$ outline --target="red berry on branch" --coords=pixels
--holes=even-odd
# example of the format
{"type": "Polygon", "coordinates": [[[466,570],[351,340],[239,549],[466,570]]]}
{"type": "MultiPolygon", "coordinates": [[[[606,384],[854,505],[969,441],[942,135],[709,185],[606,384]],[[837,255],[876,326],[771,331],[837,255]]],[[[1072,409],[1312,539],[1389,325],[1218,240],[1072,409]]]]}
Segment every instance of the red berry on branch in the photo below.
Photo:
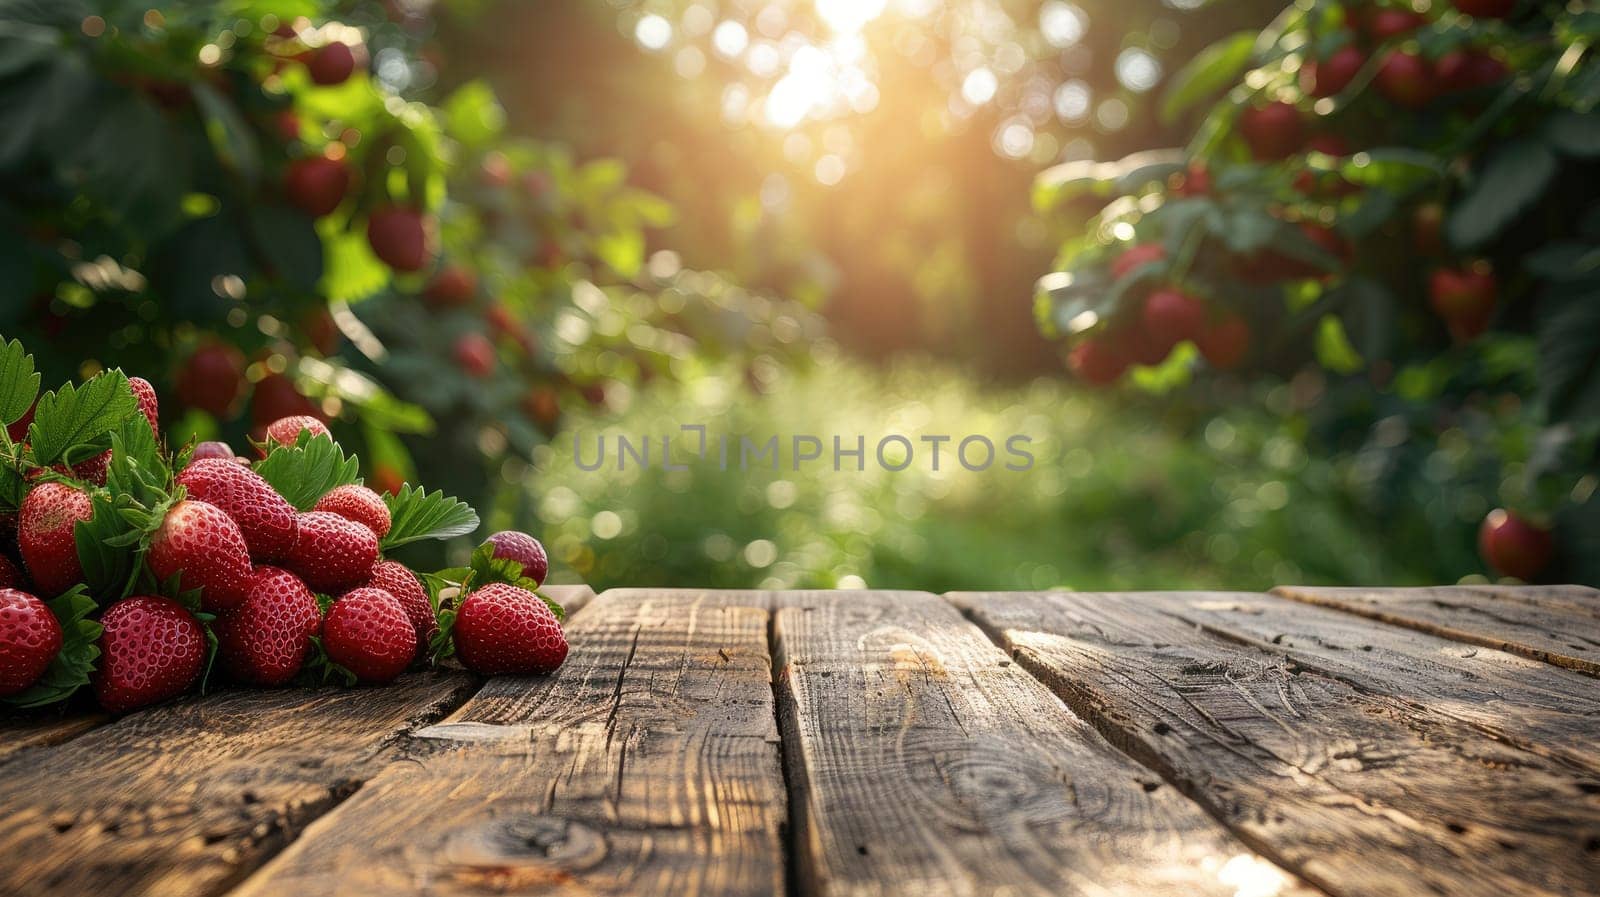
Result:
{"type": "Polygon", "coordinates": [[[1440,268],[1431,273],[1429,283],[1429,303],[1444,321],[1456,342],[1467,342],[1482,334],[1488,327],[1497,299],[1497,283],[1494,273],[1486,262],[1476,262],[1464,268],[1456,269],[1440,268]]]}
{"type": "Polygon", "coordinates": [[[1146,332],[1154,339],[1169,346],[1195,338],[1204,330],[1206,316],[1204,304],[1198,299],[1177,289],[1162,289],[1154,292],[1147,298],[1141,316],[1141,321],[1146,332]]]}
{"type": "Polygon", "coordinates": [[[1530,581],[1543,572],[1554,555],[1555,545],[1551,532],[1515,513],[1504,509],[1494,509],[1486,516],[1479,529],[1478,543],[1481,556],[1490,567],[1502,574],[1530,581]]]}
{"type": "Polygon", "coordinates": [[[1165,247],[1158,243],[1146,243],[1133,246],[1119,254],[1111,264],[1111,272],[1114,279],[1122,279],[1144,265],[1166,259],[1165,247]]]}
{"type": "Polygon", "coordinates": [[[1432,66],[1421,56],[1413,52],[1394,50],[1387,55],[1377,73],[1375,81],[1378,91],[1385,97],[1396,104],[1409,109],[1417,109],[1427,106],[1437,94],[1438,86],[1432,66]]]}
{"type": "Polygon", "coordinates": [[[1212,184],[1210,174],[1206,166],[1199,162],[1191,162],[1183,173],[1174,175],[1170,182],[1170,188],[1173,194],[1180,197],[1193,197],[1206,195],[1210,192],[1212,184]]]}
{"type": "Polygon", "coordinates": [[[481,379],[489,378],[494,372],[496,357],[494,345],[484,334],[473,332],[462,335],[456,341],[453,348],[453,356],[458,366],[468,375],[481,379]]]}
{"type": "Polygon", "coordinates": [[[315,415],[317,408],[311,400],[299,392],[291,378],[281,373],[273,373],[263,378],[255,387],[251,410],[252,422],[262,428],[283,418],[315,415]]]}
{"type": "Polygon", "coordinates": [[[1258,107],[1247,108],[1240,113],[1239,128],[1254,157],[1259,160],[1267,161],[1285,158],[1299,149],[1304,140],[1304,126],[1300,112],[1291,104],[1279,101],[1274,101],[1258,107]]]}
{"type": "Polygon", "coordinates": [[[478,292],[478,278],[471,268],[458,264],[448,264],[441,268],[424,290],[424,298],[434,307],[459,307],[470,303],[478,292]]]}
{"type": "Polygon", "coordinates": [[[1515,11],[1517,6],[1517,0],[1451,0],[1454,7],[1462,13],[1478,18],[1493,18],[1502,19],[1510,17],[1515,11]]]}
{"type": "Polygon", "coordinates": [[[286,171],[284,185],[285,194],[291,204],[313,217],[319,217],[329,214],[339,206],[349,190],[351,179],[350,170],[343,161],[316,156],[292,161],[286,171]]]}
{"type": "Polygon", "coordinates": [[[307,69],[313,82],[319,85],[328,86],[340,84],[350,77],[356,67],[356,57],[351,47],[340,41],[333,41],[318,49],[313,51],[307,64],[307,69]]]}
{"type": "Polygon", "coordinates": [[[1321,61],[1309,61],[1302,67],[1299,78],[1302,91],[1311,96],[1321,98],[1337,95],[1349,85],[1366,61],[1366,55],[1359,47],[1348,45],[1336,51],[1321,61]]]}
{"type": "Polygon", "coordinates": [[[245,385],[244,373],[245,361],[243,354],[233,346],[215,341],[202,344],[190,355],[177,375],[176,389],[179,399],[184,405],[202,410],[219,419],[230,419],[245,385]]]}
{"type": "Polygon", "coordinates": [[[1439,58],[1435,68],[1437,80],[1445,92],[1459,92],[1492,86],[1504,80],[1509,71],[1504,63],[1482,50],[1469,49],[1452,51],[1439,58]]]}
{"type": "Polygon", "coordinates": [[[1432,255],[1440,253],[1443,247],[1441,236],[1444,214],[1443,206],[1437,202],[1427,202],[1418,206],[1413,215],[1414,242],[1417,250],[1422,253],[1432,255]]]}
{"type": "Polygon", "coordinates": [[[1382,43],[1415,31],[1429,22],[1425,16],[1412,11],[1387,8],[1374,10],[1367,20],[1366,29],[1369,36],[1375,43],[1382,43]]]}
{"type": "Polygon", "coordinates": [[[1068,365],[1074,374],[1092,385],[1107,386],[1119,380],[1129,365],[1129,360],[1114,340],[1105,335],[1086,339],[1074,346],[1068,357],[1068,365]]]}
{"type": "Polygon", "coordinates": [[[1251,338],[1251,333],[1248,323],[1241,317],[1235,314],[1230,314],[1206,326],[1195,340],[1202,355],[1211,366],[1219,370],[1233,370],[1241,364],[1248,354],[1251,338]]]}
{"type": "Polygon", "coordinates": [[[431,255],[428,218],[420,210],[403,206],[386,206],[374,210],[369,217],[367,230],[368,240],[376,256],[396,271],[411,272],[422,269],[431,255]]]}

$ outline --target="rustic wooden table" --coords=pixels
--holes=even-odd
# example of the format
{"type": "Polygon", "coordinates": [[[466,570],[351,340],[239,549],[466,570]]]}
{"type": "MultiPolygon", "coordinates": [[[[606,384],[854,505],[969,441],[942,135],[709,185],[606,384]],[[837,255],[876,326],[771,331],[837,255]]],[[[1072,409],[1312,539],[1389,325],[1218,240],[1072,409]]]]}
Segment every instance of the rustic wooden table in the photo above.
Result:
{"type": "Polygon", "coordinates": [[[891,895],[1574,895],[1600,892],[1600,592],[1585,588],[1484,588],[1405,590],[1284,588],[1276,595],[1233,593],[1040,594],[800,593],[566,589],[572,656],[555,677],[479,681],[459,671],[410,675],[394,687],[350,690],[223,691],[111,720],[93,716],[8,718],[0,723],[0,895],[50,895],[769,894],[891,895]]]}

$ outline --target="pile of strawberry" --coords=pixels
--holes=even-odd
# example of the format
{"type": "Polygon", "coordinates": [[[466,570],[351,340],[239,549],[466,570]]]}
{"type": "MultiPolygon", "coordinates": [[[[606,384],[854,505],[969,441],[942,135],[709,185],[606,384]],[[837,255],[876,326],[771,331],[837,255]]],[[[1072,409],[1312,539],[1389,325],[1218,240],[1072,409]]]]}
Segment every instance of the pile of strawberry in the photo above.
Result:
{"type": "Polygon", "coordinates": [[[475,551],[468,566],[421,574],[384,554],[412,541],[461,537],[478,529],[479,516],[459,500],[407,486],[385,497],[361,484],[359,459],[345,455],[321,420],[289,416],[270,425],[253,464],[216,441],[169,453],[160,442],[156,393],[148,382],[113,370],[38,396],[39,376],[19,342],[0,342],[0,591],[0,700],[23,707],[57,703],[88,684],[105,710],[123,713],[203,687],[215,671],[248,685],[279,686],[297,682],[388,683],[416,664],[437,664],[454,654],[465,667],[484,675],[548,673],[559,667],[568,652],[558,606],[536,593],[549,568],[541,543],[523,532],[498,532],[475,551]]]}

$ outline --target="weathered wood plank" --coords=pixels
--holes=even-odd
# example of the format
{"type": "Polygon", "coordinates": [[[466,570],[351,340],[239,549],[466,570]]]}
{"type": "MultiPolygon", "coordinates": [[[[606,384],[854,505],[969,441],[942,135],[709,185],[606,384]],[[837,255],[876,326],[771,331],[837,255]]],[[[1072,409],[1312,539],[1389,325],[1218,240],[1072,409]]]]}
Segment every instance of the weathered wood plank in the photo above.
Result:
{"type": "Polygon", "coordinates": [[[1591,892],[1600,876],[1600,784],[1592,773],[1494,740],[1425,704],[1367,691],[1272,652],[1215,636],[1154,609],[1142,594],[949,595],[1110,739],[1200,801],[1249,842],[1336,895],[1566,895],[1591,892]]]}
{"type": "Polygon", "coordinates": [[[232,690],[155,707],[93,730],[54,748],[37,748],[0,767],[0,887],[0,893],[47,897],[58,894],[203,895],[217,893],[253,868],[307,822],[334,805],[386,762],[395,736],[407,727],[439,718],[467,695],[474,681],[462,674],[418,673],[384,689],[232,690]]]}
{"type": "Polygon", "coordinates": [[[1579,586],[1545,587],[1469,586],[1393,589],[1280,586],[1273,593],[1298,601],[1329,607],[1472,644],[1498,649],[1600,677],[1600,614],[1590,610],[1600,604],[1600,592],[1579,586]]]}
{"type": "Polygon", "coordinates": [[[762,593],[608,591],[570,620],[571,655],[553,677],[494,679],[446,722],[418,732],[405,759],[390,766],[239,889],[239,896],[542,893],[558,888],[580,894],[781,895],[785,887],[782,836],[786,810],[767,649],[768,614],[762,593]]]}
{"type": "Polygon", "coordinates": [[[62,743],[107,721],[110,717],[100,712],[77,708],[69,710],[43,710],[0,716],[0,763],[5,762],[26,749],[51,746],[62,743]]]}
{"type": "Polygon", "coordinates": [[[832,895],[1234,895],[1245,880],[1263,886],[1262,895],[1301,892],[1303,887],[1246,847],[1192,802],[1116,750],[946,603],[930,594],[882,593],[782,593],[775,621],[781,718],[795,814],[799,879],[810,892],[832,895]]]}
{"type": "Polygon", "coordinates": [[[1139,599],[1151,613],[1160,613],[1226,638],[1292,659],[1296,663],[1362,689],[1420,703],[1430,711],[1460,720],[1502,741],[1600,772],[1600,689],[1580,674],[1518,655],[1379,623],[1367,618],[1254,593],[1185,592],[1140,594],[1139,599]]]}

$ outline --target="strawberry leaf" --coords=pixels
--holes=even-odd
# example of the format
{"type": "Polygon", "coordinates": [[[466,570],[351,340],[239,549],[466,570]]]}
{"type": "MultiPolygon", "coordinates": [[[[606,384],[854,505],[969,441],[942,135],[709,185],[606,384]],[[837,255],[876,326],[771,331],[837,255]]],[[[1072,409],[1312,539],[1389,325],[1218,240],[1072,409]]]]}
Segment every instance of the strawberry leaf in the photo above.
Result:
{"type": "Polygon", "coordinates": [[[92,516],[87,520],[78,522],[74,528],[74,536],[87,593],[101,605],[107,605],[128,595],[140,563],[140,554],[136,547],[140,532],[127,521],[110,493],[97,492],[91,496],[92,516]]]}
{"type": "Polygon", "coordinates": [[[41,466],[49,466],[70,456],[78,461],[105,447],[102,443],[121,422],[138,412],[138,405],[124,374],[117,369],[100,374],[79,386],[67,384],[40,397],[36,415],[30,427],[29,438],[34,461],[41,466]]]}
{"type": "Polygon", "coordinates": [[[7,343],[0,339],[0,424],[9,425],[21,419],[32,405],[37,396],[41,377],[35,370],[33,357],[27,352],[19,341],[13,340],[7,343]]]}
{"type": "Polygon", "coordinates": [[[475,511],[468,505],[439,491],[430,494],[406,484],[399,493],[384,496],[390,510],[392,526],[379,545],[386,551],[405,544],[426,539],[446,539],[471,533],[479,527],[480,521],[475,511]]]}
{"type": "Polygon", "coordinates": [[[60,624],[63,635],[62,647],[40,680],[28,689],[18,694],[5,698],[5,702],[20,707],[35,707],[64,701],[80,687],[88,683],[100,652],[97,643],[102,631],[100,624],[88,617],[98,606],[80,585],[46,603],[60,624]]]}
{"type": "Polygon", "coordinates": [[[112,459],[107,472],[107,486],[114,495],[127,496],[144,508],[154,508],[169,498],[173,477],[172,469],[168,466],[154,433],[142,415],[134,415],[124,420],[111,435],[112,459]]]}
{"type": "Polygon", "coordinates": [[[309,511],[321,497],[334,488],[358,482],[360,478],[360,458],[345,455],[342,449],[326,436],[315,436],[302,431],[294,447],[275,445],[265,459],[252,468],[299,511],[309,511]]]}

